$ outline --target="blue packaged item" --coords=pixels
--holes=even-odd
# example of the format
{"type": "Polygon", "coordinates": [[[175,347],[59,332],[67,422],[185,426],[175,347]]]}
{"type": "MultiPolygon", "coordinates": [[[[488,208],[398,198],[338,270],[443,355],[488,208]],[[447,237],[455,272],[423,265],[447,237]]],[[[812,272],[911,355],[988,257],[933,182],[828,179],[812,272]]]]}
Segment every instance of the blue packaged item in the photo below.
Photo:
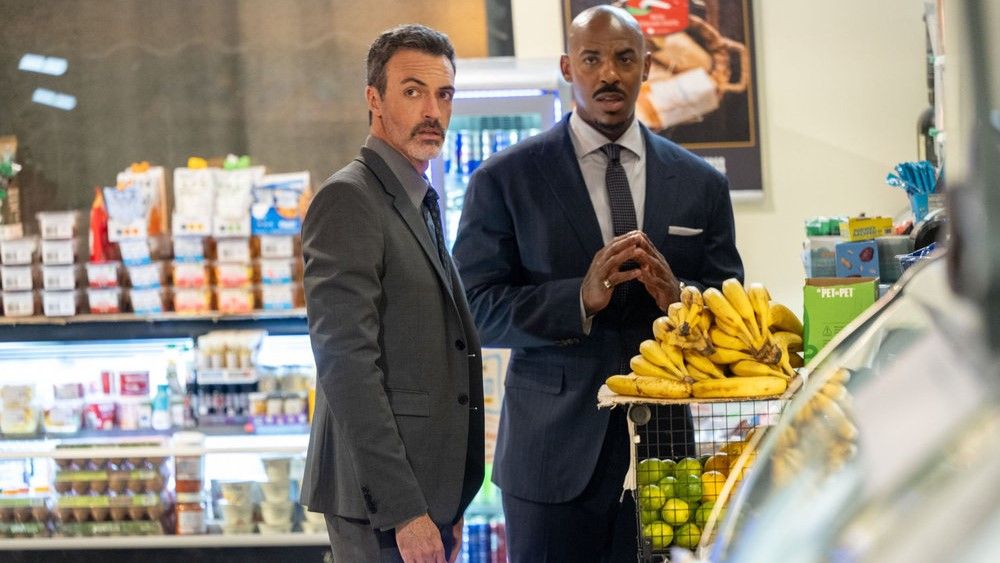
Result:
{"type": "Polygon", "coordinates": [[[836,245],[836,277],[866,277],[879,278],[879,267],[878,246],[874,240],[846,242],[836,245]]]}

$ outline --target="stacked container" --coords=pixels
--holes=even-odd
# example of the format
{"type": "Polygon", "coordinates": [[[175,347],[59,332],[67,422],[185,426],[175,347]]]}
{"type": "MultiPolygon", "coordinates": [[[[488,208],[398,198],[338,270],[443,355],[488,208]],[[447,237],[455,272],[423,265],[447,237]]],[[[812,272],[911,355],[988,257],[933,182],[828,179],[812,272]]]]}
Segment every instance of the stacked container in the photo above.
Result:
{"type": "Polygon", "coordinates": [[[294,504],[291,498],[291,481],[290,476],[292,457],[266,457],[262,460],[268,481],[260,484],[264,500],[260,504],[262,520],[258,527],[261,534],[271,534],[290,533],[293,524],[294,504]]]}
{"type": "Polygon", "coordinates": [[[36,315],[38,302],[36,291],[40,285],[40,268],[37,264],[39,242],[35,236],[20,239],[0,241],[0,284],[2,291],[3,315],[9,317],[22,317],[36,315]]]}
{"type": "Polygon", "coordinates": [[[250,534],[254,532],[254,504],[252,499],[253,481],[224,481],[219,484],[222,498],[218,503],[219,510],[222,516],[222,530],[224,534],[250,534]]]}
{"type": "Polygon", "coordinates": [[[77,238],[79,214],[77,211],[45,211],[36,214],[42,239],[40,247],[42,266],[43,289],[42,294],[43,311],[46,316],[73,316],[79,312],[81,301],[77,287],[83,272],[78,262],[81,239],[77,238]]]}
{"type": "Polygon", "coordinates": [[[261,308],[267,310],[284,310],[302,306],[303,300],[301,285],[303,268],[297,245],[297,237],[282,235],[260,235],[259,239],[260,258],[257,264],[260,275],[261,308]]]}

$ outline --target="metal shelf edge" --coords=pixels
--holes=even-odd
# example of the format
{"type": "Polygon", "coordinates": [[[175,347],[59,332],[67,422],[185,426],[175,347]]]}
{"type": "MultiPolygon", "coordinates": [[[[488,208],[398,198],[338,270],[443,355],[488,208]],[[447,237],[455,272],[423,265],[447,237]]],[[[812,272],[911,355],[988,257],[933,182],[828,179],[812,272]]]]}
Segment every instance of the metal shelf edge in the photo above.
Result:
{"type": "Polygon", "coordinates": [[[328,545],[329,540],[326,534],[287,533],[270,535],[264,534],[202,535],[180,536],[172,535],[150,536],[126,536],[99,538],[65,538],[0,539],[0,551],[37,550],[54,551],[76,549],[159,549],[248,547],[328,545]]]}

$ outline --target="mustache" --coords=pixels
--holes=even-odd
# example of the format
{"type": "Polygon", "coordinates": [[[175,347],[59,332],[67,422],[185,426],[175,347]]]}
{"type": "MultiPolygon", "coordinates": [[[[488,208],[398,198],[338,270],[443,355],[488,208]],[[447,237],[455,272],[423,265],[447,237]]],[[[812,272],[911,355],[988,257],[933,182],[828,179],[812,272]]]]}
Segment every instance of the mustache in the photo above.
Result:
{"type": "Polygon", "coordinates": [[[622,89],[617,86],[612,84],[609,84],[600,88],[594,92],[593,97],[595,98],[600,95],[608,93],[612,93],[622,95],[622,96],[626,95],[622,89]]]}
{"type": "Polygon", "coordinates": [[[445,133],[444,129],[438,120],[428,120],[422,122],[413,128],[411,132],[411,137],[415,137],[421,133],[431,131],[437,133],[443,137],[445,133]]]}

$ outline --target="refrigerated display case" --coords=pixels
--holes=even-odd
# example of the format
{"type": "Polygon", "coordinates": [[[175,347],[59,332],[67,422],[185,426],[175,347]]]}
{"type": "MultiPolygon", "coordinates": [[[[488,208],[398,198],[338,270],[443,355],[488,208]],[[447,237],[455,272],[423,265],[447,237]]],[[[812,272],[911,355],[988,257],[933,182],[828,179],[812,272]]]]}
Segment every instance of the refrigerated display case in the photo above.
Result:
{"type": "Polygon", "coordinates": [[[449,249],[454,242],[469,177],[489,156],[520,141],[550,128],[561,119],[564,108],[568,110],[570,99],[568,85],[561,78],[558,59],[520,59],[509,57],[495,57],[487,59],[457,59],[456,64],[456,88],[452,116],[441,157],[432,161],[430,167],[432,184],[443,192],[440,202],[444,219],[445,236],[449,249]]]}
{"type": "Polygon", "coordinates": [[[299,392],[314,371],[303,310],[245,315],[82,316],[63,318],[0,319],[0,389],[5,403],[2,414],[18,413],[0,432],[0,560],[28,561],[72,555],[73,560],[184,560],[241,561],[261,557],[276,561],[321,561],[329,546],[324,523],[316,522],[295,503],[309,429],[303,421],[306,401],[299,392]],[[207,335],[222,335],[227,347],[220,358],[209,358],[207,335]],[[265,399],[264,410],[274,405],[277,412],[251,413],[250,388],[265,399]],[[240,485],[248,492],[238,512],[226,489],[240,485]],[[233,369],[214,365],[250,360],[253,367],[233,369]],[[149,420],[164,408],[170,409],[166,425],[149,420]],[[238,347],[260,336],[264,336],[252,353],[238,347]],[[192,480],[188,474],[193,459],[202,477],[192,480]],[[53,417],[53,406],[64,406],[61,417],[53,417]],[[239,374],[239,381],[219,380],[239,374]],[[182,381],[181,396],[172,395],[182,381]],[[298,409],[287,417],[285,409],[298,409]]]}

